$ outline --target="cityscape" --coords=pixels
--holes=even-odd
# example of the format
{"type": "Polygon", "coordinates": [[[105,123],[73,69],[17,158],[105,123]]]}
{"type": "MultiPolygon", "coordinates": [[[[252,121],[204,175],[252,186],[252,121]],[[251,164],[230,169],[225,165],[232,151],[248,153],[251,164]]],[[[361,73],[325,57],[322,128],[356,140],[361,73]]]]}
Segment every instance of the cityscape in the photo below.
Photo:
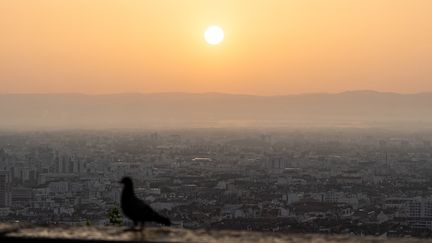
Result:
{"type": "MultiPolygon", "coordinates": [[[[170,218],[174,227],[193,229],[220,229],[299,233],[343,234],[403,237],[408,236],[426,237],[432,234],[432,131],[417,132],[367,128],[332,128],[266,129],[200,129],[187,129],[148,131],[125,131],[81,130],[33,132],[0,132],[0,214],[3,222],[19,222],[36,224],[99,225],[111,225],[107,212],[119,207],[121,187],[118,181],[126,175],[134,179],[136,194],[156,210],[170,218]]],[[[124,217],[120,224],[131,225],[124,217]]]]}
{"type": "Polygon", "coordinates": [[[247,243],[339,243],[432,242],[432,0],[181,0],[0,0],[0,242],[22,243],[50,242],[247,243]]]}

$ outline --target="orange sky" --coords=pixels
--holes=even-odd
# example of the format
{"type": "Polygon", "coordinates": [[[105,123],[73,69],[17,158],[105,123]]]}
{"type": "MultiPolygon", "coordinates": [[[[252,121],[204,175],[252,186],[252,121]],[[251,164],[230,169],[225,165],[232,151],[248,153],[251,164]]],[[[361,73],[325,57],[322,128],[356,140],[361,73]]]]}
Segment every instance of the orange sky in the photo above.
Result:
{"type": "Polygon", "coordinates": [[[369,89],[382,91],[411,92],[432,91],[432,0],[245,0],[183,1],[147,0],[0,0],[0,92],[70,92],[91,93],[148,92],[223,92],[267,95],[369,89]],[[221,26],[225,32],[225,40],[220,45],[210,46],[203,40],[203,30],[212,23],[221,26]]]}

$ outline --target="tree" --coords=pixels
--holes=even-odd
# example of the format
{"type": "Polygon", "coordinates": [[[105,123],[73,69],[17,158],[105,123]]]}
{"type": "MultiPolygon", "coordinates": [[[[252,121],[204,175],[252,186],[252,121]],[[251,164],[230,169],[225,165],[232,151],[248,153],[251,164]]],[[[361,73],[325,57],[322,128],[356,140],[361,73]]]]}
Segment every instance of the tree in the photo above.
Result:
{"type": "Polygon", "coordinates": [[[110,224],[118,226],[121,226],[123,223],[123,218],[121,214],[119,209],[117,207],[111,208],[113,209],[108,210],[107,216],[110,224]]]}

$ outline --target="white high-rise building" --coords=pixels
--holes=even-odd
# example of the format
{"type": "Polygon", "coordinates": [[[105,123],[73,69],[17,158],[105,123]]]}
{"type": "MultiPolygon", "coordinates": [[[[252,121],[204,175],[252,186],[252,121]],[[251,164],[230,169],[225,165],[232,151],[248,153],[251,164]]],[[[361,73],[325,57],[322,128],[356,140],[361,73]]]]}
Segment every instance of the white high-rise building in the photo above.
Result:
{"type": "Polygon", "coordinates": [[[425,198],[421,197],[417,197],[405,203],[402,207],[402,216],[404,216],[409,225],[414,229],[428,229],[432,230],[432,197],[425,198]]]}

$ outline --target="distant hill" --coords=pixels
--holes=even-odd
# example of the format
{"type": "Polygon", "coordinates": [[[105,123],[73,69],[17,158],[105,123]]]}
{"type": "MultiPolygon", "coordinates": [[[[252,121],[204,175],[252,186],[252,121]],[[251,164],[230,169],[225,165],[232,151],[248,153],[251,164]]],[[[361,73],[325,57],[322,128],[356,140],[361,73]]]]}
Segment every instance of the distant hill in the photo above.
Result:
{"type": "Polygon", "coordinates": [[[132,94],[92,95],[70,94],[0,94],[0,128],[142,128],[158,126],[177,127],[212,126],[280,126],[303,125],[308,126],[331,125],[405,123],[432,124],[432,93],[404,94],[375,92],[371,91],[353,91],[334,94],[315,94],[272,96],[237,95],[213,93],[195,94],[181,93],[132,94]]]}

